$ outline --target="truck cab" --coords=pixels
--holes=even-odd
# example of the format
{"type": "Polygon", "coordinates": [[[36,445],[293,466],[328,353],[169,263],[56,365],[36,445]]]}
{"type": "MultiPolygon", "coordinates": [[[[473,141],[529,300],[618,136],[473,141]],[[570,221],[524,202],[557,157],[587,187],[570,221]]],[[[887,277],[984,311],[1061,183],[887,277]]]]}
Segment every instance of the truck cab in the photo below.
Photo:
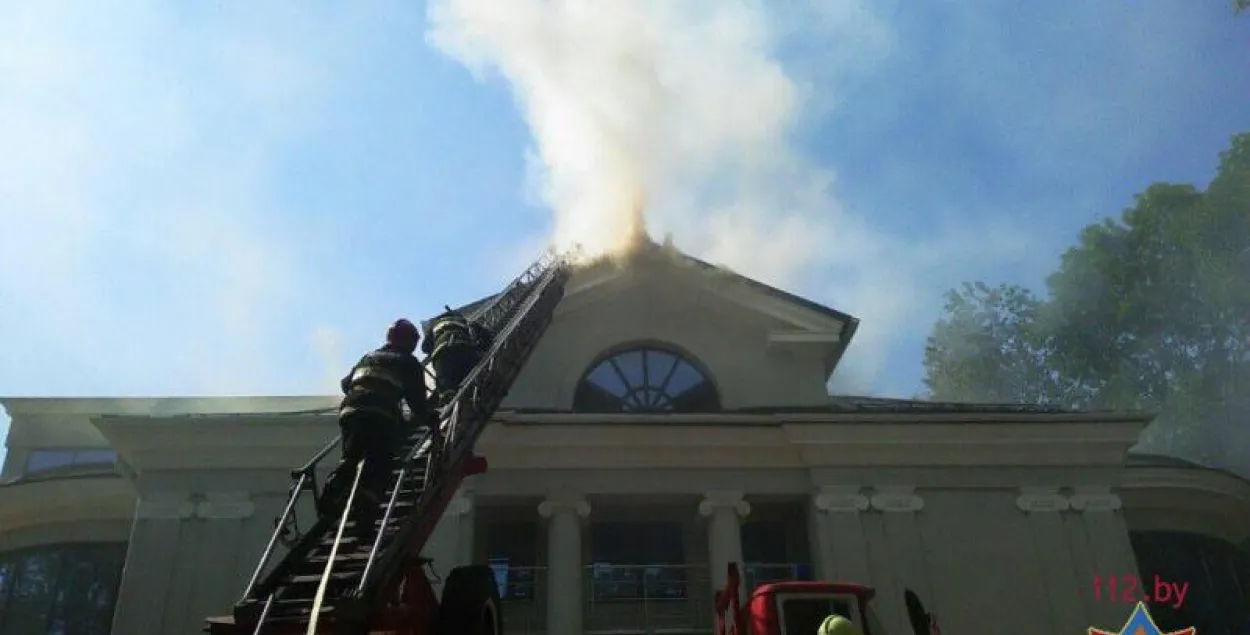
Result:
{"type": "Polygon", "coordinates": [[[868,623],[870,614],[869,603],[874,594],[874,589],[863,585],[835,582],[787,581],[761,585],[752,591],[746,607],[748,626],[747,632],[757,635],[815,635],[822,622],[831,615],[837,614],[847,618],[864,634],[885,635],[868,623]]]}
{"type": "MultiPolygon", "coordinates": [[[[875,593],[874,589],[862,584],[822,581],[787,581],[764,584],[750,591],[744,607],[741,602],[740,581],[737,565],[729,564],[726,586],[715,596],[717,635],[816,635],[823,622],[832,615],[844,616],[864,635],[888,635],[870,607],[875,593]]],[[[940,635],[934,617],[926,611],[916,595],[909,590],[905,595],[909,619],[914,635],[940,635]]]]}

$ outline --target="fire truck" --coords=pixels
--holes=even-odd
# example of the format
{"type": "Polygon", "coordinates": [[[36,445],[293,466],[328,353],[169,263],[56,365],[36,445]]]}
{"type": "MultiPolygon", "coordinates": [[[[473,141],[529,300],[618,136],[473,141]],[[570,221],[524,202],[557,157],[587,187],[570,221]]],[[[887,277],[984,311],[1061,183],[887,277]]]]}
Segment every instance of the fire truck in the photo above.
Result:
{"type": "MultiPolygon", "coordinates": [[[[571,274],[570,261],[552,252],[538,261],[504,289],[468,315],[495,334],[490,350],[439,412],[439,433],[417,432],[406,441],[375,531],[361,533],[347,514],[321,519],[301,530],[297,513],[311,498],[315,507],[326,491],[316,480],[320,465],[340,442],[335,438],[303,466],[291,472],[290,496],[255,570],[230,615],[207,618],[204,631],[212,635],[502,635],[501,597],[489,566],[461,566],[448,573],[439,599],[426,572],[431,562],[420,554],[464,478],[485,472],[487,461],[474,453],[474,445],[550,323],[571,274]],[[361,534],[375,536],[370,540],[360,541],[361,534]]],[[[820,621],[812,623],[811,611],[841,611],[866,633],[883,634],[863,621],[872,592],[863,586],[816,583],[778,583],[757,588],[746,608],[738,605],[737,568],[731,566],[731,589],[721,590],[717,602],[721,635],[774,635],[813,634],[820,621]],[[802,598],[825,597],[815,605],[802,598]]],[[[348,493],[345,509],[352,508],[363,462],[348,493]]]]}

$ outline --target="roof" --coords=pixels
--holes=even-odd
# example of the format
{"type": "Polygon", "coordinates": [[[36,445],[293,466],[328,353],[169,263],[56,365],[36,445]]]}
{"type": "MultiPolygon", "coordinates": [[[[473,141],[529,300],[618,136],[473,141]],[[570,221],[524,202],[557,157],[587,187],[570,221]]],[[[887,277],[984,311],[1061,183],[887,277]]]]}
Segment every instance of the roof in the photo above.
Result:
{"type": "MultiPolygon", "coordinates": [[[[712,264],[673,248],[668,248],[649,240],[643,248],[643,253],[658,253],[662,250],[685,263],[693,265],[707,271],[729,276],[741,284],[789,303],[795,304],[846,323],[858,323],[858,319],[850,315],[827,306],[758,281],[720,266],[712,264]]],[[[480,309],[499,295],[493,294],[456,308],[457,311],[467,313],[480,309]]]]}
{"type": "MultiPolygon", "coordinates": [[[[859,319],[848,314],[811,300],[758,281],[724,268],[694,257],[668,245],[663,245],[648,240],[639,253],[650,255],[664,255],[675,258],[681,263],[691,265],[705,271],[728,277],[735,282],[753,290],[839,321],[842,325],[838,346],[829,362],[827,373],[837,367],[850,344],[859,326],[859,319]]],[[[495,293],[454,309],[468,315],[485,307],[500,294],[495,293]]]]}

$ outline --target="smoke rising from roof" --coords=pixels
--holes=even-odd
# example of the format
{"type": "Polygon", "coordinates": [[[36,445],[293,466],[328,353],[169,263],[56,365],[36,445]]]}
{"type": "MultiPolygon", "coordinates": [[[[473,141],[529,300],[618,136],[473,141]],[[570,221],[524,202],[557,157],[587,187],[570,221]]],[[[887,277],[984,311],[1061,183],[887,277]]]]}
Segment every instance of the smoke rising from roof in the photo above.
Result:
{"type": "Polygon", "coordinates": [[[533,188],[555,215],[552,239],[557,249],[580,245],[589,255],[630,249],[646,236],[646,229],[675,231],[687,249],[740,268],[747,274],[783,281],[816,256],[823,222],[810,206],[778,219],[777,213],[798,208],[795,198],[825,189],[831,178],[806,168],[787,143],[803,100],[803,88],[775,56],[780,24],[756,2],[581,1],[518,0],[502,3],[477,0],[434,0],[429,4],[430,42],[481,77],[496,71],[509,81],[531,129],[535,145],[530,163],[533,188]]]}

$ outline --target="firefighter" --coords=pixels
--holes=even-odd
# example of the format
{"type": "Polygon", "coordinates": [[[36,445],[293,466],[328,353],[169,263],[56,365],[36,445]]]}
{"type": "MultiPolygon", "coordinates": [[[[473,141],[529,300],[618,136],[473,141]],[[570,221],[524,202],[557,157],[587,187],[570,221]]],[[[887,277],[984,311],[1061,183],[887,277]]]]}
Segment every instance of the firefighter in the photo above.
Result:
{"type": "Polygon", "coordinates": [[[861,635],[861,631],[848,619],[840,615],[835,614],[829,616],[823,621],[818,629],[817,635],[861,635]]]}
{"type": "Polygon", "coordinates": [[[461,313],[445,306],[446,311],[431,321],[421,350],[427,355],[426,359],[434,371],[436,397],[440,406],[446,405],[492,344],[493,337],[489,330],[478,322],[469,320],[461,313]]]}
{"type": "Polygon", "coordinates": [[[358,527],[364,530],[361,534],[369,534],[384,502],[396,461],[396,453],[413,426],[428,425],[433,420],[427,397],[423,365],[413,354],[420,339],[418,328],[407,319],[399,319],[388,328],[385,345],[364,355],[340,382],[344,394],[339,411],[339,423],[342,435],[342,460],[328,480],[323,497],[322,516],[337,514],[344,502],[359,460],[365,461],[352,512],[358,527]],[[411,417],[405,421],[401,405],[406,402],[411,417]]]}

